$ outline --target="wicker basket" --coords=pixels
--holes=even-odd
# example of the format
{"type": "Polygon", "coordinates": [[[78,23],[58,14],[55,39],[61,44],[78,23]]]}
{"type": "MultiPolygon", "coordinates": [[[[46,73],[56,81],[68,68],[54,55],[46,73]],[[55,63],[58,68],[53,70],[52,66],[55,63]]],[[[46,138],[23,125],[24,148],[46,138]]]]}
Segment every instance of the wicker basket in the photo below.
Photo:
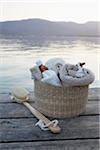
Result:
{"type": "Polygon", "coordinates": [[[83,112],[85,111],[87,101],[88,97],[88,85],[84,86],[66,87],[57,87],[47,84],[44,83],[40,81],[36,80],[34,80],[34,85],[35,103],[35,107],[42,113],[47,116],[60,118],[64,118],[77,116],[83,112]]]}

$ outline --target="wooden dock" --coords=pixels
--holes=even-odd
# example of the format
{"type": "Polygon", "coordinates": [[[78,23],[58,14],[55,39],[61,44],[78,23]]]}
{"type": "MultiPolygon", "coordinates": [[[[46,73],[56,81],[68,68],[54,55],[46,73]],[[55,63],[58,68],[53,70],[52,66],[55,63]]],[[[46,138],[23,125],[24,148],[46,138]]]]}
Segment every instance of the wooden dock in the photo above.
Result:
{"type": "MultiPolygon", "coordinates": [[[[34,126],[37,121],[37,119],[31,114],[27,108],[20,104],[14,103],[13,104],[9,94],[0,94],[0,150],[99,150],[99,102],[100,96],[99,98],[100,89],[90,89],[89,92],[88,103],[86,108],[86,112],[85,112],[81,115],[79,117],[67,119],[59,119],[59,124],[62,129],[61,133],[59,134],[54,134],[49,132],[51,131],[43,131],[38,127],[34,126]]],[[[34,107],[33,95],[31,93],[31,103],[34,107]]]]}

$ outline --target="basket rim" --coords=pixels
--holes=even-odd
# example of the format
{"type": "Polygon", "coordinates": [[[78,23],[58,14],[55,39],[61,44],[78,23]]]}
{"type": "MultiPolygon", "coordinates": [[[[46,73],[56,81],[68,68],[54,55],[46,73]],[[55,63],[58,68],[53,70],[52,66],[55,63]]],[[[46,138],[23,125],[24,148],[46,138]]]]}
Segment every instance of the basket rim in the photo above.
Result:
{"type": "Polygon", "coordinates": [[[82,87],[90,86],[88,85],[90,84],[84,85],[71,86],[67,85],[69,86],[64,86],[62,83],[61,86],[57,86],[49,84],[50,83],[45,83],[40,80],[35,79],[34,82],[38,82],[40,84],[53,88],[53,87],[58,89],[67,88],[82,87]]]}

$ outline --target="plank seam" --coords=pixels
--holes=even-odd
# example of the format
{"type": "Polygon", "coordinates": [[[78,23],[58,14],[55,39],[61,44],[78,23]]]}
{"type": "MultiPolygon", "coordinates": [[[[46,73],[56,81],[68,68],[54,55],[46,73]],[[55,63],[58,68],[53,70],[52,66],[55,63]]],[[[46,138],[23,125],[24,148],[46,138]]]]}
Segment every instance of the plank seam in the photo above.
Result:
{"type": "MultiPolygon", "coordinates": [[[[26,119],[37,118],[34,116],[30,117],[9,117],[5,118],[7,117],[0,118],[1,119],[26,119]]],[[[100,114],[83,114],[85,115],[81,115],[74,118],[89,116],[99,116],[100,114]]],[[[68,119],[75,119],[73,118],[62,118],[58,120],[60,120],[63,119],[61,120],[68,119]]],[[[48,116],[48,118],[49,118],[49,117],[48,116]]]]}
{"type": "Polygon", "coordinates": [[[96,137],[92,138],[93,137],[89,138],[91,137],[87,138],[77,138],[63,139],[50,139],[46,140],[48,139],[40,140],[31,140],[23,141],[25,140],[15,141],[0,141],[0,143],[17,143],[22,142],[20,143],[27,142],[43,142],[46,141],[44,142],[55,141],[73,141],[71,140],[76,141],[81,140],[79,141],[88,140],[99,140],[100,138],[100,137],[96,137]]]}

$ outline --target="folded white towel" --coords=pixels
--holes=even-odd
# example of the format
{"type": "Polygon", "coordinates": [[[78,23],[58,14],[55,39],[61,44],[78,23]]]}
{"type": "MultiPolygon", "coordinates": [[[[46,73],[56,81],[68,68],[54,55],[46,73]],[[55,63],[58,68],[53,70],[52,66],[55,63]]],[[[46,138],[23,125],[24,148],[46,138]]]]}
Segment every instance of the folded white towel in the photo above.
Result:
{"type": "Polygon", "coordinates": [[[35,79],[40,80],[42,77],[41,71],[40,71],[38,66],[36,65],[33,66],[35,67],[30,68],[31,75],[32,79],[35,79]]]}
{"type": "Polygon", "coordinates": [[[43,78],[41,80],[42,82],[50,84],[56,86],[61,86],[60,80],[59,79],[56,73],[54,72],[56,71],[51,70],[47,70],[42,73],[43,78]]]}

